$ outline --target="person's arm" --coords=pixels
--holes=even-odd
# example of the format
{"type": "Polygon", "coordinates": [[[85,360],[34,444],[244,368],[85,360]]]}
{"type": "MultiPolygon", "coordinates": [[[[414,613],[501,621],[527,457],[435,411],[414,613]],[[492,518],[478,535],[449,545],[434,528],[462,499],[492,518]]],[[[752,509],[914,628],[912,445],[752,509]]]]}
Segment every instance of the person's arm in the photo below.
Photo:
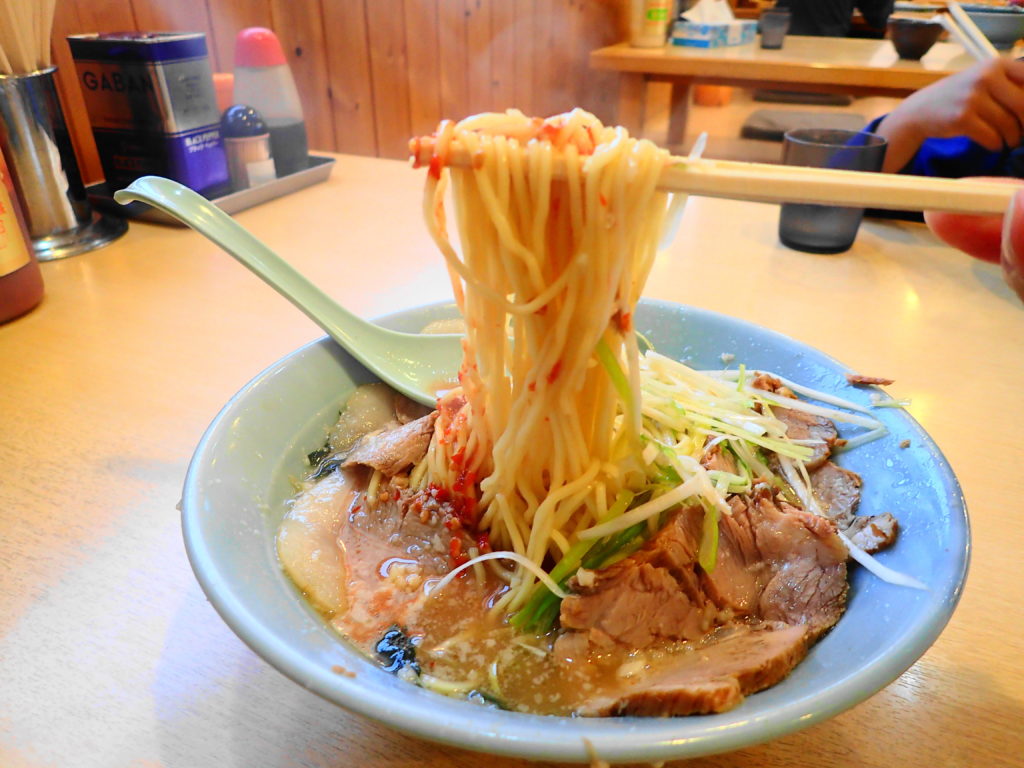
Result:
{"type": "MultiPolygon", "coordinates": [[[[883,172],[897,172],[905,168],[928,138],[963,137],[991,152],[1018,145],[1024,135],[1024,61],[997,59],[980,63],[966,70],[943,79],[909,96],[877,125],[875,132],[887,139],[888,145],[883,172]]],[[[976,169],[979,174],[987,169],[976,169]]]]}
{"type": "Polygon", "coordinates": [[[857,0],[855,6],[861,13],[868,25],[875,29],[884,30],[886,26],[889,16],[893,13],[894,7],[894,0],[857,0]]]}

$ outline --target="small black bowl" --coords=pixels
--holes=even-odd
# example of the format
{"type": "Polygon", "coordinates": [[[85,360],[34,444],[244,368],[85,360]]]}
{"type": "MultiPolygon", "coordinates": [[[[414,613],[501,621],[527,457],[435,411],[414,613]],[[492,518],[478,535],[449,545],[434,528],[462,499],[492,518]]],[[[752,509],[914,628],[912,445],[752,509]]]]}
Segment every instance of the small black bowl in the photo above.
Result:
{"type": "Polygon", "coordinates": [[[891,18],[888,22],[888,33],[896,51],[901,59],[912,60],[918,60],[929,51],[938,39],[944,29],[942,25],[936,22],[922,19],[902,18],[891,18]]]}

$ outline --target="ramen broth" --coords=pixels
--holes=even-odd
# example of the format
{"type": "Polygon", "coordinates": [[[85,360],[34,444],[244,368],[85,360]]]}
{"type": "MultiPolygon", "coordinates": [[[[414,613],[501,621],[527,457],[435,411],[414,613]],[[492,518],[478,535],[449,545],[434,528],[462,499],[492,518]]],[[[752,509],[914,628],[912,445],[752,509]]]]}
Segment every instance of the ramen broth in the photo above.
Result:
{"type": "Polygon", "coordinates": [[[287,573],[325,620],[372,660],[378,660],[376,646],[388,628],[397,625],[414,642],[423,687],[519,711],[563,715],[574,713],[583,701],[621,685],[631,677],[652,672],[673,655],[699,652],[699,644],[679,643],[642,651],[619,649],[582,660],[559,660],[553,652],[553,634],[538,637],[518,632],[488,607],[505,587],[488,569],[481,581],[471,568],[431,597],[429,592],[446,569],[445,560],[421,542],[383,540],[366,510],[366,473],[339,469],[311,485],[293,500],[277,534],[278,554],[287,573]]]}
{"type": "Polygon", "coordinates": [[[446,588],[453,593],[426,602],[416,624],[419,639],[418,658],[422,669],[421,684],[451,695],[475,696],[508,709],[547,715],[573,715],[589,701],[619,691],[633,679],[652,675],[681,655],[699,655],[702,643],[671,643],[641,651],[618,647],[580,659],[560,659],[553,649],[554,633],[539,637],[521,633],[508,625],[493,612],[485,610],[474,598],[480,595],[463,579],[446,588]]]}
{"type": "MultiPolygon", "coordinates": [[[[712,633],[698,642],[669,642],[638,651],[618,646],[577,659],[560,657],[553,646],[558,632],[536,635],[511,628],[504,612],[490,609],[508,587],[492,567],[472,567],[437,591],[432,591],[451,567],[445,527],[413,526],[397,531],[389,506],[400,487],[378,486],[368,498],[371,473],[360,469],[335,469],[316,481],[304,481],[304,489],[292,500],[277,534],[277,550],[285,571],[327,622],[370,659],[381,662],[377,647],[386,632],[397,627],[414,646],[418,675],[403,669],[399,673],[434,691],[518,711],[557,715],[576,714],[585,703],[628,687],[633,679],[648,678],[670,664],[678,666],[682,655],[699,661],[703,647],[722,638],[722,633],[712,633]]],[[[340,435],[354,424],[380,423],[382,398],[395,395],[380,385],[368,385],[356,391],[327,444],[351,443],[351,434],[340,435]]]]}

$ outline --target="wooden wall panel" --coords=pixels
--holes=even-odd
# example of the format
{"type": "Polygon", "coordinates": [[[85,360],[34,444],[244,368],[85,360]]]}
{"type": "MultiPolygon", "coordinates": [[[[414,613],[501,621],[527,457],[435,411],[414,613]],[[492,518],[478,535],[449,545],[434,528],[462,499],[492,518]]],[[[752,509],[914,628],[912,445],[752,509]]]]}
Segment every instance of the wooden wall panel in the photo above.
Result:
{"type": "Polygon", "coordinates": [[[517,96],[515,86],[515,63],[517,58],[516,39],[516,7],[513,1],[493,3],[491,11],[490,49],[491,63],[491,104],[493,109],[502,110],[517,106],[517,96]]]}
{"type": "Polygon", "coordinates": [[[84,33],[88,32],[126,30],[134,30],[138,29],[132,4],[124,0],[64,0],[57,4],[56,15],[62,14],[66,8],[72,5],[76,7],[79,20],[84,28],[78,31],[84,33]]]}
{"type": "Polygon", "coordinates": [[[628,27],[628,5],[612,0],[577,0],[580,16],[580,32],[578,36],[574,62],[583,87],[579,91],[578,104],[594,114],[607,124],[617,120],[618,82],[618,73],[590,69],[588,65],[589,52],[595,48],[617,42],[625,37],[625,31],[628,27]]]}
{"type": "Polygon", "coordinates": [[[402,7],[396,4],[386,11],[376,8],[367,15],[367,23],[374,97],[374,109],[378,154],[383,157],[402,158],[408,156],[408,141],[412,132],[409,101],[411,79],[406,52],[406,31],[403,14],[394,12],[402,7]]]}
{"type": "Polygon", "coordinates": [[[235,34],[249,25],[275,28],[296,76],[312,148],[402,158],[409,136],[432,130],[442,117],[458,118],[485,110],[499,110],[514,106],[530,114],[548,114],[580,105],[607,122],[614,121],[618,76],[588,69],[588,51],[624,38],[625,0],[298,0],[60,0],[54,31],[54,48],[60,70],[59,83],[85,175],[91,180],[98,178],[99,168],[64,36],[74,32],[165,28],[206,32],[215,70],[229,71],[233,63],[235,34]]]}
{"type": "Polygon", "coordinates": [[[334,150],[334,119],[329,95],[330,87],[328,77],[327,52],[327,40],[320,0],[271,0],[272,27],[278,36],[293,73],[302,105],[307,129],[309,148],[316,150],[334,150]]]}
{"type": "Polygon", "coordinates": [[[551,95],[552,88],[557,87],[560,79],[550,65],[550,50],[552,31],[555,24],[555,16],[564,3],[557,4],[546,0],[534,0],[530,17],[530,27],[533,39],[532,61],[532,83],[533,99],[529,113],[541,115],[552,113],[551,105],[554,100],[551,95]]]}
{"type": "Polygon", "coordinates": [[[225,65],[219,62],[215,31],[212,26],[207,3],[191,0],[131,0],[137,29],[152,31],[176,31],[199,32],[205,34],[213,71],[222,71],[225,65]]]}
{"type": "Polygon", "coordinates": [[[404,14],[406,33],[407,67],[408,71],[410,121],[412,134],[419,135],[432,132],[444,115],[441,96],[441,70],[439,48],[439,21],[438,4],[450,0],[404,0],[404,14]]]}
{"type": "Polygon", "coordinates": [[[583,0],[568,0],[563,4],[556,5],[549,40],[548,63],[551,73],[548,92],[551,99],[547,112],[552,113],[564,112],[580,105],[583,100],[581,96],[585,91],[588,82],[586,62],[577,62],[578,41],[585,36],[581,27],[580,4],[583,0]]]}
{"type": "Polygon", "coordinates": [[[465,18],[467,49],[467,58],[465,64],[467,69],[469,106],[472,112],[494,111],[500,107],[494,102],[492,88],[492,57],[491,0],[465,0],[465,18]]]}
{"type": "MultiPolygon", "coordinates": [[[[442,112],[445,117],[457,119],[467,116],[470,112],[468,73],[466,65],[468,54],[464,7],[460,0],[439,0],[439,18],[438,54],[440,61],[440,69],[442,112]]],[[[412,0],[412,2],[420,2],[423,0],[412,0]]]]}
{"type": "Polygon", "coordinates": [[[377,148],[371,71],[365,14],[366,10],[364,0],[326,0],[324,7],[324,21],[331,42],[327,50],[328,73],[330,80],[330,95],[334,124],[334,150],[341,152],[364,155],[377,155],[377,148]]]}
{"type": "Polygon", "coordinates": [[[528,114],[536,113],[534,94],[534,71],[535,61],[534,48],[536,33],[533,23],[533,0],[510,0],[508,4],[514,8],[515,14],[513,37],[515,54],[511,62],[505,64],[506,67],[510,66],[514,93],[513,105],[528,114]]]}

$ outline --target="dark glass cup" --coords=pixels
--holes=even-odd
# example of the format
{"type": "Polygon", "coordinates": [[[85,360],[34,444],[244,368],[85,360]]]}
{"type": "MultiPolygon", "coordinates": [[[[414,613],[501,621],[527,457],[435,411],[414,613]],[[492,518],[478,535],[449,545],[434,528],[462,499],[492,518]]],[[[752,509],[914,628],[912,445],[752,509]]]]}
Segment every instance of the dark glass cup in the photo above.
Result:
{"type": "Polygon", "coordinates": [[[781,9],[771,9],[763,12],[760,17],[760,47],[766,49],[778,49],[782,48],[785,37],[789,29],[791,17],[790,11],[781,9]]]}
{"type": "MultiPolygon", "coordinates": [[[[885,138],[871,133],[831,129],[793,129],[784,135],[783,163],[789,165],[876,172],[881,170],[887,145],[885,138]]],[[[781,206],[778,236],[784,245],[800,251],[825,254],[839,253],[848,250],[854,243],[865,209],[831,206],[788,203],[781,206]]]]}

